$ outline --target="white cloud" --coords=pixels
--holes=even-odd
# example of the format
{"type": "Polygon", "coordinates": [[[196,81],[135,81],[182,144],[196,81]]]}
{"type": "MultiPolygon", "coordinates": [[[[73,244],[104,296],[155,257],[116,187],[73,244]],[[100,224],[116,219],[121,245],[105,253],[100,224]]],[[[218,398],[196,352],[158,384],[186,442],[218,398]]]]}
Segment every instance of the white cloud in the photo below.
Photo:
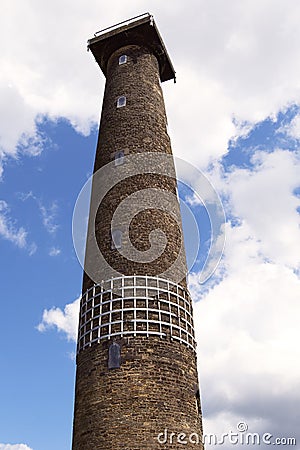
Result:
{"type": "MultiPolygon", "coordinates": [[[[235,445],[238,449],[239,445],[230,444],[228,433],[235,433],[232,436],[233,442],[236,442],[236,432],[238,434],[239,444],[242,445],[242,436],[248,433],[259,433],[261,442],[259,448],[267,449],[263,444],[263,435],[269,432],[270,429],[267,422],[259,418],[245,419],[242,416],[228,413],[219,413],[216,418],[204,418],[204,428],[206,436],[204,441],[206,449],[216,448],[214,439],[217,439],[217,443],[225,450],[231,450],[235,445]],[[241,423],[245,424],[248,428],[247,433],[238,433],[238,425],[241,423]],[[220,445],[221,441],[223,445],[220,445]]],[[[279,433],[273,437],[279,437],[279,433]]],[[[246,442],[245,438],[244,442],[246,442]]]]}
{"type": "Polygon", "coordinates": [[[33,199],[37,203],[39,210],[41,214],[42,222],[46,230],[50,234],[55,234],[59,226],[56,222],[56,218],[58,210],[58,206],[56,201],[52,201],[51,206],[45,206],[41,199],[34,195],[32,191],[26,193],[19,193],[19,197],[23,202],[29,199],[33,199]]]}
{"type": "Polygon", "coordinates": [[[61,249],[56,247],[52,247],[49,251],[49,256],[54,256],[54,257],[59,255],[61,253],[61,249]]]}
{"type": "Polygon", "coordinates": [[[29,244],[28,247],[29,256],[31,256],[36,253],[38,247],[37,247],[36,243],[32,242],[34,243],[29,244]]]}
{"type": "Polygon", "coordinates": [[[11,242],[18,248],[27,250],[30,257],[37,251],[37,246],[35,242],[29,242],[27,238],[28,238],[28,234],[27,230],[23,227],[16,227],[16,221],[11,218],[10,214],[10,210],[9,206],[6,201],[0,199],[0,237],[11,242]]]}
{"type": "Polygon", "coordinates": [[[49,208],[46,208],[40,201],[39,204],[40,211],[42,215],[43,224],[46,229],[48,233],[53,234],[57,231],[59,225],[55,223],[55,220],[58,208],[56,202],[53,202],[49,208]]]}
{"type": "Polygon", "coordinates": [[[299,162],[292,153],[278,150],[270,154],[262,152],[256,153],[252,161],[254,165],[252,169],[235,169],[224,177],[214,180],[228,197],[227,211],[239,218],[237,224],[227,223],[225,255],[219,270],[223,275],[223,280],[202,294],[196,273],[192,276],[190,286],[193,298],[199,301],[194,305],[195,325],[198,337],[198,359],[204,411],[204,425],[206,433],[235,432],[237,423],[243,420],[247,423],[251,432],[269,432],[278,437],[300,437],[298,430],[299,414],[296,406],[299,401],[300,376],[299,329],[297,322],[300,312],[300,283],[299,274],[300,260],[299,256],[300,236],[299,215],[296,210],[300,200],[292,192],[299,184],[299,162]]]}
{"type": "MultiPolygon", "coordinates": [[[[300,103],[300,86],[299,30],[300,6],[297,0],[252,0],[224,2],[217,0],[191,0],[188,9],[182,1],[174,0],[171,9],[159,1],[152,1],[152,10],[164,37],[178,75],[178,83],[174,87],[171,82],[164,85],[171,132],[175,153],[204,166],[211,159],[226,153],[228,139],[246,130],[240,124],[247,123],[247,128],[292,103],[300,103]]],[[[17,9],[12,1],[7,5],[0,29],[0,36],[3,42],[10,36],[9,41],[1,53],[1,65],[0,90],[3,101],[0,111],[0,129],[2,156],[17,156],[17,144],[20,138],[33,139],[32,154],[39,152],[36,120],[43,114],[54,120],[62,116],[70,121],[76,130],[84,134],[89,133],[90,128],[98,119],[104,79],[91,54],[86,52],[85,42],[97,30],[148,9],[147,1],[132,0],[129,5],[119,0],[112,0],[111,8],[107,9],[103,1],[92,0],[87,9],[85,4],[54,0],[46,6],[31,0],[25,0],[17,9]],[[17,34],[9,32],[12,23],[22,35],[22,41],[17,34]],[[100,97],[95,103],[95,91],[100,97]]]]}
{"type": "MultiPolygon", "coordinates": [[[[253,421],[260,420],[251,431],[281,433],[299,438],[297,424],[299,419],[295,405],[299,403],[300,353],[298,344],[299,338],[299,330],[297,320],[300,313],[300,281],[292,271],[279,265],[255,262],[238,266],[230,267],[227,277],[207,294],[204,299],[195,305],[195,321],[198,338],[198,353],[200,380],[206,427],[205,432],[214,432],[220,428],[220,416],[227,419],[227,431],[236,429],[236,424],[243,419],[254,427],[253,421]]],[[[244,241],[239,247],[239,253],[248,253],[249,261],[253,257],[249,252],[250,242],[244,241]]]]}
{"type": "Polygon", "coordinates": [[[45,331],[52,328],[56,328],[60,332],[62,332],[66,334],[68,340],[76,341],[77,337],[80,297],[73,302],[74,303],[67,304],[63,310],[57,307],[54,307],[49,310],[44,310],[42,319],[41,323],[36,328],[41,332],[45,331]]]}
{"type": "Polygon", "coordinates": [[[229,197],[227,207],[231,214],[239,218],[248,230],[249,238],[258,240],[260,250],[265,258],[295,268],[300,267],[300,217],[296,209],[300,206],[300,198],[294,195],[294,191],[300,184],[300,160],[295,153],[278,149],[272,153],[262,152],[256,152],[252,158],[253,168],[234,169],[228,174],[221,174],[221,178],[214,180],[218,187],[229,197]]]}
{"type": "Polygon", "coordinates": [[[31,448],[24,444],[1,444],[0,442],[0,450],[32,450],[31,448]]]}
{"type": "Polygon", "coordinates": [[[205,167],[209,161],[219,157],[226,152],[228,140],[236,134],[236,129],[232,121],[232,111],[233,106],[230,98],[227,97],[221,85],[219,80],[209,79],[203,74],[197,72],[195,68],[183,65],[178,67],[178,73],[181,74],[175,86],[171,85],[165,87],[168,115],[170,124],[170,128],[169,132],[172,138],[172,146],[175,154],[180,157],[186,159],[192,163],[205,167]]]}
{"type": "Polygon", "coordinates": [[[295,116],[291,122],[291,123],[282,128],[280,131],[284,131],[289,136],[296,139],[300,139],[300,116],[299,114],[295,116]]]}
{"type": "Polygon", "coordinates": [[[2,99],[0,107],[1,126],[0,145],[0,151],[5,151],[6,154],[14,156],[16,153],[16,149],[19,139],[23,138],[24,142],[26,139],[26,135],[37,141],[37,136],[34,124],[34,115],[26,103],[24,98],[17,88],[11,85],[3,86],[0,85],[0,94],[2,99]]]}
{"type": "Polygon", "coordinates": [[[300,90],[298,81],[300,69],[298,40],[300,31],[297,25],[300,14],[298,1],[285,2],[281,0],[274,1],[270,0],[257,1],[249,0],[241,2],[235,0],[229,3],[215,0],[211,1],[203,0],[181,12],[180,21],[175,17],[159,17],[159,21],[163,20],[162,29],[167,29],[166,36],[171,48],[175,66],[178,71],[178,81],[176,88],[170,84],[165,85],[168,114],[172,128],[171,135],[177,153],[203,166],[212,158],[220,156],[226,152],[228,140],[235,135],[247,133],[251,126],[269,116],[274,117],[278,111],[293,103],[300,103],[300,90]],[[168,27],[167,22],[172,22],[172,27],[168,27]],[[231,121],[235,118],[235,128],[231,121]],[[264,17],[268,17],[267,24],[264,17]]]}
{"type": "Polygon", "coordinates": [[[0,203],[0,236],[6,240],[11,242],[20,248],[26,248],[27,244],[27,231],[22,227],[16,228],[14,221],[10,218],[9,213],[9,206],[5,201],[1,200],[0,203]]]}

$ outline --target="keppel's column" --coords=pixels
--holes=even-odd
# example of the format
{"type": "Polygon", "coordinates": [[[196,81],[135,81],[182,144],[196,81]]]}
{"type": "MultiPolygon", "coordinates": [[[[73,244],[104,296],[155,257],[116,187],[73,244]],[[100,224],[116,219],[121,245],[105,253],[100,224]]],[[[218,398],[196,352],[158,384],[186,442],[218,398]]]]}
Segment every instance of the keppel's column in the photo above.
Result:
{"type": "Polygon", "coordinates": [[[141,450],[165,448],[177,449],[182,447],[177,440],[179,433],[186,433],[184,448],[188,449],[203,448],[195,442],[202,437],[201,413],[196,361],[192,306],[186,283],[186,266],[175,175],[164,103],[160,82],[175,78],[175,72],[152,17],[147,14],[103,32],[89,41],[89,47],[106,77],[106,84],[94,170],[95,176],[93,183],[79,326],[73,439],[72,450],[141,450]],[[113,215],[125,199],[129,199],[118,218],[113,215]],[[124,252],[130,242],[139,256],[124,252]],[[105,184],[110,187],[104,195],[100,192],[105,184]],[[159,249],[153,258],[152,250],[159,249]],[[103,259],[98,257],[98,251],[103,255],[103,259]]]}

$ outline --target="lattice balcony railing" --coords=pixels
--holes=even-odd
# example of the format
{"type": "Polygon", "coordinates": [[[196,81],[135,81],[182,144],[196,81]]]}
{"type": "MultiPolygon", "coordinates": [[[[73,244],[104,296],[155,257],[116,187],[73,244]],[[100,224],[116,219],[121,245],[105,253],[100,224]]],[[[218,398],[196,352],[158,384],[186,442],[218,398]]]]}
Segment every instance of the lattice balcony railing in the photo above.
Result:
{"type": "Polygon", "coordinates": [[[170,281],[157,277],[135,275],[115,278],[93,286],[82,296],[81,305],[78,344],[78,352],[94,343],[104,339],[110,339],[117,336],[136,336],[141,335],[149,337],[154,335],[163,338],[169,337],[182,343],[195,350],[196,346],[194,335],[194,330],[192,312],[192,304],[189,292],[181,286],[170,281]]]}

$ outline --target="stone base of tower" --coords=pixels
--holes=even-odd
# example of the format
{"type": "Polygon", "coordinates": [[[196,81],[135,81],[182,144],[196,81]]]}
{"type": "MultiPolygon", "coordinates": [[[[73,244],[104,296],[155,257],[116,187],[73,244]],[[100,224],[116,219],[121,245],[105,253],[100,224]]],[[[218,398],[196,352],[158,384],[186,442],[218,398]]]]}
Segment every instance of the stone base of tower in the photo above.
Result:
{"type": "Polygon", "coordinates": [[[93,344],[79,353],[77,357],[77,370],[73,442],[72,450],[136,450],[181,449],[203,449],[203,445],[196,441],[202,439],[201,412],[196,366],[195,351],[185,345],[167,338],[139,336],[114,339],[121,349],[120,368],[109,368],[109,350],[112,340],[106,340],[93,344]]]}

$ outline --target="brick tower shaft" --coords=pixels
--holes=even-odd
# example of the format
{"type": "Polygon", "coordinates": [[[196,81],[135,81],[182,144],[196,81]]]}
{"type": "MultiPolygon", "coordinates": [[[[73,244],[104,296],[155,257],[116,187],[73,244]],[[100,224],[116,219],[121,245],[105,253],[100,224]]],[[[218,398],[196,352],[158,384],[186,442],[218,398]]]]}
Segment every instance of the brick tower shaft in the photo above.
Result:
{"type": "MultiPolygon", "coordinates": [[[[152,17],[148,15],[129,24],[107,32],[91,40],[89,46],[106,77],[106,82],[94,171],[100,182],[93,181],[89,226],[86,249],[86,262],[80,310],[73,438],[72,450],[147,450],[163,448],[178,449],[178,441],[159,442],[158,436],[166,430],[171,433],[202,436],[201,413],[196,360],[192,305],[186,282],[186,267],[176,182],[164,103],[160,82],[174,77],[175,73],[152,17]],[[133,256],[129,258],[121,254],[130,241],[139,256],[151,251],[150,235],[160,229],[165,239],[162,252],[147,260],[133,256]],[[150,153],[168,159],[160,165],[169,164],[168,175],[161,170],[132,170],[133,162],[150,153]],[[120,204],[129,198],[131,202],[125,207],[117,220],[113,217],[120,204]],[[100,204],[97,197],[104,184],[111,182],[112,187],[105,193],[100,204]],[[104,259],[96,259],[95,241],[104,259]],[[167,212],[159,203],[166,195],[167,212]],[[149,200],[152,195],[158,195],[156,203],[149,200]],[[142,197],[136,197],[136,193],[142,193],[142,197]]],[[[195,443],[188,442],[184,448],[195,449],[195,443]]]]}

